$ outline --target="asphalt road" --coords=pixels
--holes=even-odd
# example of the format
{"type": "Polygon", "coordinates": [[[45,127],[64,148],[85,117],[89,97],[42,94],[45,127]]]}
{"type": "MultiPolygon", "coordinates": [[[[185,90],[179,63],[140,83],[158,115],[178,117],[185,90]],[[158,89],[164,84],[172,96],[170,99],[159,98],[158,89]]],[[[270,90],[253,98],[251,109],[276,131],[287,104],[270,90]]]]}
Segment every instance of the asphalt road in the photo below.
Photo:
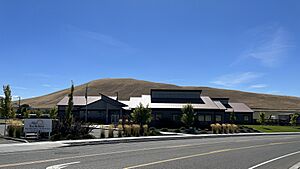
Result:
{"type": "Polygon", "coordinates": [[[103,169],[124,168],[131,169],[135,168],[144,169],[159,169],[157,168],[169,169],[253,169],[257,168],[262,169],[288,169],[295,164],[300,163],[300,135],[292,136],[267,136],[245,137],[218,138],[198,139],[144,142],[136,143],[127,143],[69,147],[56,148],[48,150],[31,151],[10,153],[4,153],[0,154],[0,169],[5,168],[20,168],[24,169],[45,168],[51,169],[64,168],[74,168],[78,169],[91,168],[103,169]]]}

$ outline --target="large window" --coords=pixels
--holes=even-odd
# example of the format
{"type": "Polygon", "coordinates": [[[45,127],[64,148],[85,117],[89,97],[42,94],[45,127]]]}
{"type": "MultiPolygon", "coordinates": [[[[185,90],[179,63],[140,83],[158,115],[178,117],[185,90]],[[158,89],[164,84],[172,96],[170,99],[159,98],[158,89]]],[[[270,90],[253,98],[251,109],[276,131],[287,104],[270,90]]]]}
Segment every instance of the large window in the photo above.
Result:
{"type": "Polygon", "coordinates": [[[212,120],[212,116],[210,115],[205,115],[205,121],[207,122],[211,122],[212,120]]]}
{"type": "Polygon", "coordinates": [[[249,121],[249,116],[248,115],[244,115],[243,117],[244,121],[249,121]]]}
{"type": "Polygon", "coordinates": [[[217,123],[218,122],[221,122],[222,120],[222,116],[220,115],[216,115],[215,119],[217,123]]]}
{"type": "Polygon", "coordinates": [[[180,121],[180,116],[177,114],[173,114],[172,119],[174,121],[180,121]]]}
{"type": "Polygon", "coordinates": [[[203,115],[199,115],[198,117],[198,121],[203,122],[205,121],[205,116],[203,115]]]}

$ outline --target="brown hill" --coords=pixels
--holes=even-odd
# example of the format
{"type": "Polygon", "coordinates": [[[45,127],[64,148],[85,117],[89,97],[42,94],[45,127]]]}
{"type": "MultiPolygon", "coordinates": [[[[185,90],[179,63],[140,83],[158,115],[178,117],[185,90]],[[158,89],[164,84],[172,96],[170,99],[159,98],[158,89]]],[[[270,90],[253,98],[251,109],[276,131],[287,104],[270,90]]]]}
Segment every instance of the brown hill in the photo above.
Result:
{"type": "MultiPolygon", "coordinates": [[[[203,89],[203,94],[212,97],[229,97],[231,101],[244,102],[252,108],[257,109],[279,109],[300,110],[300,98],[296,97],[285,96],[281,96],[265,94],[252,93],[233,90],[228,90],[206,87],[196,87],[178,86],[170,84],[157,83],[146,81],[131,79],[102,79],[89,82],[89,86],[88,95],[97,95],[101,93],[112,96],[115,96],[117,91],[119,94],[119,99],[122,100],[128,99],[131,96],[140,96],[143,94],[150,94],[150,89],[155,88],[178,89],[203,89]]],[[[58,101],[68,94],[69,88],[64,90],[60,91],[46,95],[29,99],[23,100],[21,104],[25,103],[37,108],[50,108],[55,106],[58,101]]],[[[84,95],[86,83],[85,84],[75,87],[74,95],[84,95]]]]}

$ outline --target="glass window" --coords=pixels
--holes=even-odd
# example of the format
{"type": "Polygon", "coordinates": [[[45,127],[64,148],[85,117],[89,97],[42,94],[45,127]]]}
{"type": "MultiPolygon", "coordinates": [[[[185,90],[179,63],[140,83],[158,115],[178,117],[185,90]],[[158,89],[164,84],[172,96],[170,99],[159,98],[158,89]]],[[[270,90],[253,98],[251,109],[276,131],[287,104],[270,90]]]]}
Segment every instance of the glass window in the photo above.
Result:
{"type": "Polygon", "coordinates": [[[244,121],[249,121],[249,116],[244,115],[246,116],[244,116],[244,121]]]}
{"type": "Polygon", "coordinates": [[[180,120],[179,115],[175,114],[177,115],[173,115],[172,117],[173,121],[179,121],[180,120]]]}
{"type": "Polygon", "coordinates": [[[216,122],[221,122],[222,120],[222,116],[220,115],[216,115],[215,119],[216,117],[216,122]]]}
{"type": "Polygon", "coordinates": [[[205,121],[207,122],[211,122],[212,120],[212,119],[211,115],[205,115],[205,121]]]}
{"type": "Polygon", "coordinates": [[[201,122],[205,121],[204,116],[205,115],[199,115],[198,117],[198,121],[202,121],[201,122]]]}

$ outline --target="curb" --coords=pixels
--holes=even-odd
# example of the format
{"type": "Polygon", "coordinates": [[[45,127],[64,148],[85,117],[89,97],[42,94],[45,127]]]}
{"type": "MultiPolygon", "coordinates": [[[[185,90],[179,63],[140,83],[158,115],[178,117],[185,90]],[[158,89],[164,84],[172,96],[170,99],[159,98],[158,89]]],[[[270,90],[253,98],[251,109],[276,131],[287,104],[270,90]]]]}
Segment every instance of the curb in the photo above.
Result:
{"type": "Polygon", "coordinates": [[[11,140],[20,142],[25,143],[30,143],[28,141],[24,139],[16,138],[6,136],[2,136],[1,134],[0,138],[3,138],[7,140],[11,140]]]}
{"type": "Polygon", "coordinates": [[[126,143],[135,142],[139,142],[160,141],[174,140],[195,139],[216,138],[236,137],[259,136],[266,136],[287,135],[300,135],[300,132],[292,132],[288,133],[263,133],[235,134],[219,134],[199,135],[185,135],[167,136],[139,137],[130,137],[116,138],[96,139],[83,140],[79,140],[73,141],[75,140],[60,141],[56,141],[56,142],[65,144],[66,145],[70,147],[71,146],[79,146],[92,145],[111,144],[126,143]]]}

